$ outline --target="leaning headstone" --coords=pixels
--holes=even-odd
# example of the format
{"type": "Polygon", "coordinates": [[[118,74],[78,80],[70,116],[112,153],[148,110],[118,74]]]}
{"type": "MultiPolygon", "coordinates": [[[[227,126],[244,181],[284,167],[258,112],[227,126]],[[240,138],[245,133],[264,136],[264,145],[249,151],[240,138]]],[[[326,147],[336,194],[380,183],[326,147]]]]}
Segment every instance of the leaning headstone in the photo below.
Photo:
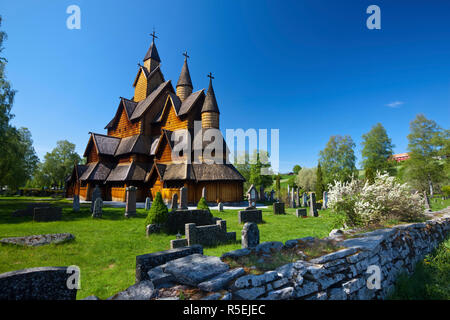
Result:
{"type": "Polygon", "coordinates": [[[244,224],[241,235],[241,242],[242,248],[250,248],[255,247],[259,244],[260,240],[259,230],[257,224],[252,222],[248,222],[244,224]]]}
{"type": "Polygon", "coordinates": [[[310,216],[312,216],[317,217],[318,215],[317,205],[316,202],[315,193],[313,192],[311,192],[310,197],[310,216]]]}
{"type": "Polygon", "coordinates": [[[180,188],[180,209],[186,210],[187,209],[188,209],[188,192],[187,188],[183,186],[184,187],[180,188]]]}
{"type": "Polygon", "coordinates": [[[202,190],[202,196],[206,201],[207,199],[207,192],[206,187],[203,187],[202,190]]]}
{"type": "Polygon", "coordinates": [[[327,191],[324,191],[323,194],[323,207],[321,208],[326,209],[328,208],[327,204],[328,206],[328,195],[327,191]]]}
{"type": "Polygon", "coordinates": [[[94,204],[96,200],[96,199],[101,197],[101,191],[97,184],[93,191],[92,195],[91,208],[91,212],[93,213],[94,208],[94,204]]]}
{"type": "Polygon", "coordinates": [[[101,198],[102,197],[97,197],[95,201],[92,215],[93,218],[101,218],[102,216],[102,212],[103,202],[101,198]]]}
{"type": "Polygon", "coordinates": [[[223,204],[222,202],[219,202],[218,206],[218,210],[219,212],[223,212],[224,211],[223,204]]]}
{"type": "Polygon", "coordinates": [[[73,200],[73,210],[74,212],[78,212],[80,209],[80,202],[79,197],[78,195],[74,195],[73,200]]]}
{"type": "Polygon", "coordinates": [[[146,197],[145,202],[145,210],[150,210],[151,206],[151,201],[150,197],[146,197]]]}
{"type": "Polygon", "coordinates": [[[172,198],[171,202],[170,207],[172,210],[176,210],[178,207],[178,194],[176,193],[174,193],[172,197],[172,198]]]}
{"type": "Polygon", "coordinates": [[[137,216],[136,215],[136,187],[132,186],[130,186],[126,188],[126,204],[125,217],[137,216]]]}

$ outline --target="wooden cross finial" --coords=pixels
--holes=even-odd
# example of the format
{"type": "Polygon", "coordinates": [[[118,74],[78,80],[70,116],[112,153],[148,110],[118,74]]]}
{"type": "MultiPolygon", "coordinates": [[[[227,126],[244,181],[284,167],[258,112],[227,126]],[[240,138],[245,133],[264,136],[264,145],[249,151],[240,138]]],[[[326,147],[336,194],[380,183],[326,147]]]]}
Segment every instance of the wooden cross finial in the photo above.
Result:
{"type": "Polygon", "coordinates": [[[153,42],[155,38],[159,38],[156,36],[155,30],[153,28],[153,32],[149,35],[153,37],[153,42]]]}
{"type": "Polygon", "coordinates": [[[181,55],[185,56],[185,59],[190,58],[187,52],[187,50],[185,50],[185,52],[181,55]]]}
{"type": "Polygon", "coordinates": [[[214,78],[211,72],[206,76],[209,77],[210,79],[214,79],[214,78]]]}

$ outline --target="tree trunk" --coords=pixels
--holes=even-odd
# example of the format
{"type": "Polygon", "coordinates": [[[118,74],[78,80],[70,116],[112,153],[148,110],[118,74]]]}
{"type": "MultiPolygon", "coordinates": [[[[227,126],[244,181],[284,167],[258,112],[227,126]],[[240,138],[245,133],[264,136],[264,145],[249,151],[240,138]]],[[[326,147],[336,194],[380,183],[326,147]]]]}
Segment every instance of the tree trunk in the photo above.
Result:
{"type": "Polygon", "coordinates": [[[430,198],[433,198],[434,193],[433,189],[433,185],[430,179],[428,182],[429,184],[430,198]]]}

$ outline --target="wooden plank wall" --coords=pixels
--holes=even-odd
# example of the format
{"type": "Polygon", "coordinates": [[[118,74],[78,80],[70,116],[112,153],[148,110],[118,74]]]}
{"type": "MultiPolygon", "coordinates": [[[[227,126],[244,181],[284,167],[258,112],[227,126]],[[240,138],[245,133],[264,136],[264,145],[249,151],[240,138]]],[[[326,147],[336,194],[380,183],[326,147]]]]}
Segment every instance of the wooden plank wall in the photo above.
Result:
{"type": "Polygon", "coordinates": [[[116,137],[123,138],[138,134],[140,133],[141,126],[141,122],[139,121],[133,123],[129,120],[125,110],[122,106],[121,108],[122,108],[121,114],[119,120],[117,124],[114,128],[108,130],[108,135],[116,137]]]}

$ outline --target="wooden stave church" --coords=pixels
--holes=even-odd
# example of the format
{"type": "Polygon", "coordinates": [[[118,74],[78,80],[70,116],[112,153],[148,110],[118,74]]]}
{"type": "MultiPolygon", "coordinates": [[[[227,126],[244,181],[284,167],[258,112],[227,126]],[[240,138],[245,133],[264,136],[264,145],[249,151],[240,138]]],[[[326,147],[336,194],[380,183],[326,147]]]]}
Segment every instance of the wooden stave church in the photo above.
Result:
{"type": "Polygon", "coordinates": [[[126,187],[131,186],[137,187],[137,201],[143,201],[148,196],[153,199],[159,190],[167,203],[175,193],[179,195],[179,189],[184,185],[188,190],[188,202],[195,203],[201,198],[202,190],[206,186],[207,202],[242,202],[244,178],[233,165],[224,163],[228,155],[225,141],[222,136],[225,152],[223,156],[224,164],[191,163],[173,163],[170,152],[173,144],[170,138],[174,130],[187,129],[194,136],[194,121],[201,121],[202,131],[211,128],[220,130],[219,125],[220,114],[210,75],[208,91],[205,96],[204,89],[194,92],[188,66],[186,53],[175,91],[170,80],[165,81],[161,68],[161,61],[155,43],[155,36],[143,60],[143,65],[138,64],[138,71],[133,84],[135,91],[133,99],[121,98],[115,116],[106,126],[107,135],[89,132],[90,137],[84,153],[87,160],[85,165],[75,165],[71,174],[66,181],[66,197],[79,196],[81,200],[90,200],[95,185],[100,186],[103,200],[125,201],[126,187]]]}

